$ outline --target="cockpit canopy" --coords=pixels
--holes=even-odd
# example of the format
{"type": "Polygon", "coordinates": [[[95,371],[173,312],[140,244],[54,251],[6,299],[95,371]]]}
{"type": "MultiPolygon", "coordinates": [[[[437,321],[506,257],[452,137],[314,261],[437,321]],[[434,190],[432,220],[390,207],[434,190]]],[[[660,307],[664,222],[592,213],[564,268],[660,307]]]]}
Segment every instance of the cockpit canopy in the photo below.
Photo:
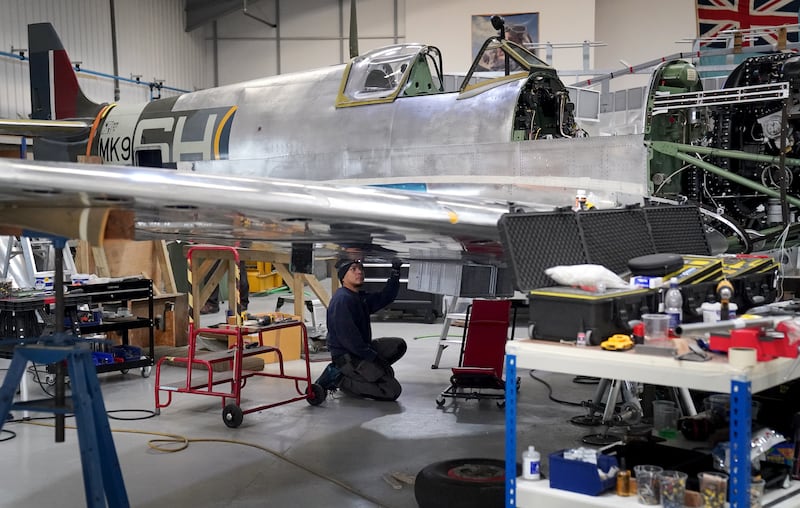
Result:
{"type": "Polygon", "coordinates": [[[411,96],[443,92],[441,57],[438,48],[419,44],[399,44],[373,50],[353,59],[345,71],[337,103],[338,107],[393,101],[398,95],[411,96]]]}
{"type": "MultiPolygon", "coordinates": [[[[388,46],[376,49],[354,58],[345,69],[335,107],[345,107],[392,102],[398,97],[426,95],[444,92],[441,54],[437,47],[420,44],[409,43],[388,46]]],[[[553,69],[525,48],[508,40],[492,37],[485,42],[472,64],[470,70],[460,88],[463,93],[473,77],[486,77],[507,76],[513,73],[530,73],[536,70],[547,69],[556,74],[553,69]],[[486,72],[497,68],[496,63],[503,63],[500,67],[509,72],[486,72]]]]}
{"type": "Polygon", "coordinates": [[[518,72],[524,72],[529,73],[535,69],[552,68],[548,64],[537,57],[526,48],[509,40],[496,37],[491,37],[485,41],[475,58],[461,86],[462,92],[473,77],[492,77],[506,75],[518,72]]]}

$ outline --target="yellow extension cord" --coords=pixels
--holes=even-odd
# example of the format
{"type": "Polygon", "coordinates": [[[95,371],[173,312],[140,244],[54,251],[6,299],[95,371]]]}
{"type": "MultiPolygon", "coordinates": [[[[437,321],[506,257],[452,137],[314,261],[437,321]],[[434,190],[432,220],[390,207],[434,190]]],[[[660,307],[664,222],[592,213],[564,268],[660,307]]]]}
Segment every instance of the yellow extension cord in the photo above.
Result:
{"type": "MultiPolygon", "coordinates": [[[[187,449],[190,443],[212,442],[233,444],[246,446],[258,449],[268,453],[301,469],[322,479],[330,482],[380,507],[386,508],[382,502],[357,490],[349,485],[334,478],[325,475],[278,452],[266,447],[257,444],[236,440],[217,438],[188,438],[181,435],[157,432],[123,429],[110,429],[116,433],[137,434],[155,436],[159,438],[148,440],[148,447],[154,450],[165,453],[174,453],[187,449]]],[[[30,421],[21,421],[26,424],[47,427],[55,427],[55,424],[30,421]]],[[[65,426],[66,429],[77,430],[76,426],[65,426]]]]}

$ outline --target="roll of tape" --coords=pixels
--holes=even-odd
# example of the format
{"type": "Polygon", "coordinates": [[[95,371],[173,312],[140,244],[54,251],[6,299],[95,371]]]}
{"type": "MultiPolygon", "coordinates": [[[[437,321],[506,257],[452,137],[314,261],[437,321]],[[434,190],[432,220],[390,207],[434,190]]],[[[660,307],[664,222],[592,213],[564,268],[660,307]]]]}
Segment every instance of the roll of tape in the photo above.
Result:
{"type": "Polygon", "coordinates": [[[757,351],[753,348],[737,347],[729,348],[728,355],[729,364],[735,368],[742,369],[754,366],[757,362],[757,351]]]}

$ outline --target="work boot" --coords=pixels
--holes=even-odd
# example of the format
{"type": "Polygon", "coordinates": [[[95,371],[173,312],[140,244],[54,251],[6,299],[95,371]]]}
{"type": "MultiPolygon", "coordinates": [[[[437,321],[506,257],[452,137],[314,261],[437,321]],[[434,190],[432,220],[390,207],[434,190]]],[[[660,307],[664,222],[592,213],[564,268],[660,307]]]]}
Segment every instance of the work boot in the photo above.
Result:
{"type": "Polygon", "coordinates": [[[219,312],[219,305],[214,305],[207,302],[201,309],[200,312],[201,315],[212,314],[219,312]]]}
{"type": "Polygon", "coordinates": [[[331,362],[325,369],[315,383],[327,391],[335,391],[338,387],[342,377],[342,375],[338,368],[331,362]]]}

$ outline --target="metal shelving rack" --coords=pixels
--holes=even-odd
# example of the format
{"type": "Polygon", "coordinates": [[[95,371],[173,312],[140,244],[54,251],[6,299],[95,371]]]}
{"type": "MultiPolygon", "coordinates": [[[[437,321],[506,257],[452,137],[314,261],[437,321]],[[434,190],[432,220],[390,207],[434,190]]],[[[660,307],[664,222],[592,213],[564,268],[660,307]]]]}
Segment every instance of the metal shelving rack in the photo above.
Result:
{"type": "MultiPolygon", "coordinates": [[[[744,370],[738,370],[730,366],[724,358],[715,358],[708,362],[680,362],[670,357],[637,354],[633,351],[623,353],[603,351],[599,348],[578,348],[553,342],[534,340],[517,340],[506,344],[506,380],[514,380],[518,368],[538,369],[553,372],[601,377],[610,377],[615,372],[624,371],[627,379],[639,382],[663,385],[676,384],[680,387],[692,388],[730,393],[731,413],[730,423],[731,465],[729,500],[732,508],[749,508],[751,417],[751,394],[798,377],[800,373],[792,369],[793,361],[788,358],[777,358],[744,370]]],[[[506,477],[506,507],[527,506],[519,501],[519,496],[541,500],[549,489],[540,482],[519,482],[512,475],[506,477]]],[[[516,463],[516,423],[515,390],[507,385],[506,424],[506,471],[516,463]]],[[[626,506],[626,498],[601,496],[595,497],[560,491],[564,493],[563,499],[554,500],[554,506],[587,507],[626,506]]]]}
{"type": "Polygon", "coordinates": [[[155,357],[154,344],[154,312],[152,280],[139,278],[98,284],[76,285],[68,286],[69,291],[65,296],[65,307],[67,314],[71,316],[73,324],[72,329],[77,336],[99,333],[118,332],[121,336],[122,346],[129,346],[129,330],[147,328],[148,332],[148,344],[146,353],[139,358],[113,363],[96,365],[97,373],[116,371],[124,371],[135,368],[140,368],[143,377],[149,377],[155,357]],[[77,307],[81,305],[93,306],[117,302],[122,306],[135,299],[146,299],[148,303],[148,317],[132,316],[123,320],[81,324],[77,318],[77,307]]]}

